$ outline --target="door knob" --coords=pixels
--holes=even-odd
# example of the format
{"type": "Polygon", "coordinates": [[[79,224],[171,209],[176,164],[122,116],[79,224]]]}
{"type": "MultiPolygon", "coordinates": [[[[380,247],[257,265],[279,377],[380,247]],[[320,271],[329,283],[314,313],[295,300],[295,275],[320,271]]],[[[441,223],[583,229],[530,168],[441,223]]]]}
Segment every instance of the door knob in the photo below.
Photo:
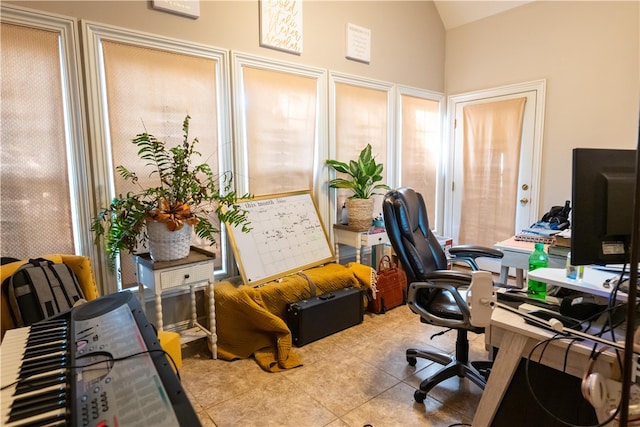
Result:
{"type": "Polygon", "coordinates": [[[520,202],[523,204],[527,204],[529,202],[528,198],[525,197],[525,198],[520,199],[520,202]]]}

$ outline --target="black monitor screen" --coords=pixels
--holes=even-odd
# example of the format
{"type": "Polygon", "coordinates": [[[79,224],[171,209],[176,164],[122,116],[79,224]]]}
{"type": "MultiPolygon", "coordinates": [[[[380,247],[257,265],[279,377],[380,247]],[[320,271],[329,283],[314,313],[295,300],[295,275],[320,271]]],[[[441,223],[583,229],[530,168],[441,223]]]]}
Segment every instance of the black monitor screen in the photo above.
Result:
{"type": "Polygon", "coordinates": [[[592,149],[578,148],[573,150],[572,189],[571,251],[572,262],[576,265],[601,264],[621,264],[630,262],[630,246],[633,212],[635,177],[636,151],[619,149],[592,149]]]}

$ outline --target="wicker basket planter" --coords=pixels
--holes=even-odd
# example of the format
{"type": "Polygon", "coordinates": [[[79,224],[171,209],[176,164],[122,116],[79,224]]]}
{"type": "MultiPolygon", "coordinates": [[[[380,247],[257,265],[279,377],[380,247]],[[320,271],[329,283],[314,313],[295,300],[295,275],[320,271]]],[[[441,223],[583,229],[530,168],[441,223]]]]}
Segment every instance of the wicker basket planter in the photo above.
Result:
{"type": "Polygon", "coordinates": [[[373,198],[366,199],[354,198],[350,198],[346,200],[347,212],[348,227],[360,230],[367,230],[372,227],[373,213],[373,206],[374,202],[373,198]]]}
{"type": "Polygon", "coordinates": [[[188,224],[184,224],[180,230],[172,231],[168,230],[166,224],[159,222],[154,221],[146,223],[149,240],[149,251],[151,258],[155,261],[171,261],[186,258],[189,254],[193,227],[188,224]]]}

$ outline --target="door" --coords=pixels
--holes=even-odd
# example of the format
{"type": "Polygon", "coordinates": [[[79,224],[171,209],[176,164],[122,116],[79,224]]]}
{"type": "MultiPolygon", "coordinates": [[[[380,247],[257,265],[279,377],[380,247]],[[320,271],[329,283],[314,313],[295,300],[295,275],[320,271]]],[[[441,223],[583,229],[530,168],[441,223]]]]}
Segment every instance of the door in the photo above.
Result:
{"type": "Polygon", "coordinates": [[[537,221],[542,140],[542,131],[545,81],[522,84],[449,97],[449,107],[451,122],[450,167],[452,173],[447,175],[448,200],[446,204],[448,208],[446,229],[456,244],[477,244],[490,246],[513,235],[537,221]],[[505,141],[505,133],[498,129],[505,126],[515,126],[516,131],[506,132],[512,140],[505,141]],[[475,137],[480,143],[472,141],[474,131],[469,128],[481,129],[475,137]],[[482,177],[474,182],[473,175],[482,177]],[[513,112],[512,108],[523,110],[513,112]],[[504,191],[507,186],[512,189],[504,191]]]}

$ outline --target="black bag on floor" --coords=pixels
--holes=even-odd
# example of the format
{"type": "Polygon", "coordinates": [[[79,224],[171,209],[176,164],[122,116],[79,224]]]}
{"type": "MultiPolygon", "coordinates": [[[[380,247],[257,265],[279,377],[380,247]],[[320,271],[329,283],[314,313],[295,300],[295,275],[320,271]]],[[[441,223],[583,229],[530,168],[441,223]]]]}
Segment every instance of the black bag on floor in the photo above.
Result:
{"type": "Polygon", "coordinates": [[[26,326],[67,311],[72,308],[75,303],[84,297],[76,276],[70,268],[64,263],[57,263],[41,258],[29,259],[29,262],[20,267],[2,283],[2,290],[5,294],[9,303],[14,321],[18,327],[26,326]]]}

